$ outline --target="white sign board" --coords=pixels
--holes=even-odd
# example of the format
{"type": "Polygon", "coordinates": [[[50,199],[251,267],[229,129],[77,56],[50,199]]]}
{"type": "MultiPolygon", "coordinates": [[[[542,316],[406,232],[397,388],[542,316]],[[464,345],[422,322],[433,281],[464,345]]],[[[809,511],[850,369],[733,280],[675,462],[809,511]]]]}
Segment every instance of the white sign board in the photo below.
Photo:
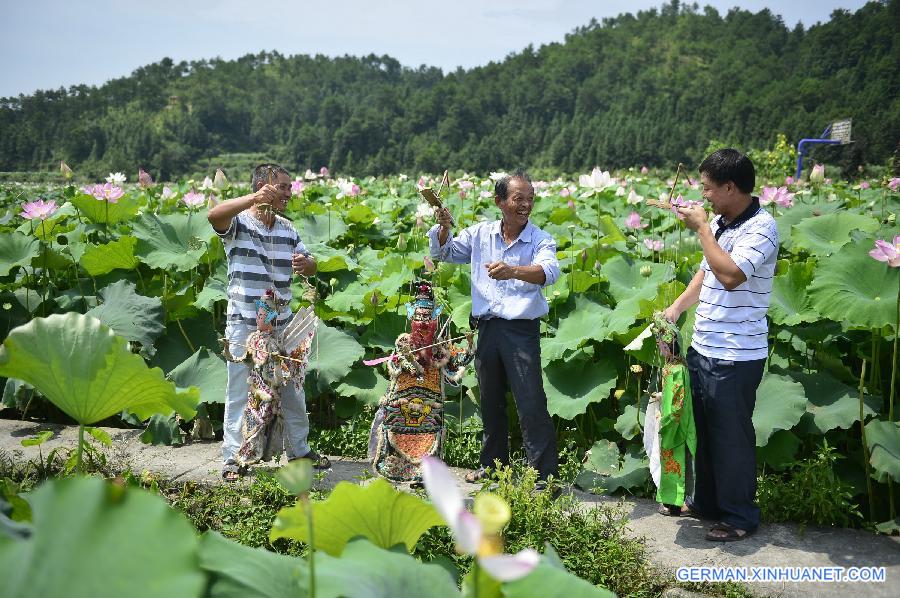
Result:
{"type": "Polygon", "coordinates": [[[851,131],[852,119],[848,119],[844,120],[836,121],[830,126],[830,139],[838,141],[842,144],[847,144],[851,142],[851,131]]]}

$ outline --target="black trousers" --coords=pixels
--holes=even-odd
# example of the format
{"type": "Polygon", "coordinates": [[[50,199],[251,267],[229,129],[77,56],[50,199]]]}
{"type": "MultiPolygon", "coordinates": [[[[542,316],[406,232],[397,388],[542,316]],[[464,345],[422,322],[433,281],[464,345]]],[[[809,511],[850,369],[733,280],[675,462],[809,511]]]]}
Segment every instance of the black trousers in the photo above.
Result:
{"type": "Polygon", "coordinates": [[[739,529],[754,531],[759,525],[760,511],[755,502],[757,480],[756,473],[755,433],[752,422],[757,390],[762,378],[765,360],[741,361],[728,361],[705,357],[690,347],[687,354],[697,438],[697,453],[695,457],[695,490],[690,506],[705,516],[725,522],[739,529]]]}
{"type": "Polygon", "coordinates": [[[547,400],[543,385],[540,355],[539,320],[515,320],[492,319],[478,321],[479,335],[475,359],[475,367],[479,384],[483,425],[483,445],[480,458],[481,466],[493,466],[495,458],[503,464],[509,463],[509,448],[506,391],[510,390],[514,398],[520,422],[526,455],[530,464],[538,471],[540,479],[558,475],[558,456],[555,431],[547,407],[547,400]]]}

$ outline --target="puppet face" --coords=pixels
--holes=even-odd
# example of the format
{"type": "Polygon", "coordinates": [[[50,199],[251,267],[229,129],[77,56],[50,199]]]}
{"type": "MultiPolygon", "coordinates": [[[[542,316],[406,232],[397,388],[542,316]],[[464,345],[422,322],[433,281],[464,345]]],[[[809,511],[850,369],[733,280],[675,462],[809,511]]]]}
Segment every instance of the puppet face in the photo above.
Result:
{"type": "Polygon", "coordinates": [[[266,321],[269,314],[268,310],[264,306],[257,309],[257,314],[256,318],[258,330],[262,332],[270,332],[273,328],[272,323],[266,321]]]}
{"type": "Polygon", "coordinates": [[[437,325],[437,321],[430,318],[430,311],[427,319],[422,319],[414,318],[411,324],[411,338],[413,346],[425,346],[433,343],[437,325]]]}

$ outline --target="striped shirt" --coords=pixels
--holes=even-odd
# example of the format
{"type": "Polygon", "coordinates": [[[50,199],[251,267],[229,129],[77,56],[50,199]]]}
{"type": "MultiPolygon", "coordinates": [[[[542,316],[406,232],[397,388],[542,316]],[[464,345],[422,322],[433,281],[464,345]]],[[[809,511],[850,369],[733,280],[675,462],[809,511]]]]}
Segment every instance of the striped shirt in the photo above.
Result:
{"type": "MultiPolygon", "coordinates": [[[[290,221],[277,215],[272,228],[268,229],[247,210],[235,216],[225,232],[218,233],[223,243],[228,265],[228,280],[227,293],[228,297],[226,335],[231,341],[242,342],[248,332],[256,328],[256,300],[262,296],[266,289],[274,287],[278,296],[289,302],[292,297],[291,286],[292,276],[292,253],[308,253],[290,221]]],[[[282,324],[291,317],[290,307],[286,306],[276,319],[276,326],[282,324]]]]}
{"type": "Polygon", "coordinates": [[[747,280],[732,290],[727,290],[715,276],[704,258],[699,266],[705,271],[697,308],[692,341],[693,349],[706,357],[735,361],[746,361],[768,358],[768,326],[766,315],[769,305],[778,251],[779,237],[775,219],[754,200],[752,205],[726,227],[721,216],[710,223],[713,233],[718,233],[718,243],[745,275],[747,280]]]}

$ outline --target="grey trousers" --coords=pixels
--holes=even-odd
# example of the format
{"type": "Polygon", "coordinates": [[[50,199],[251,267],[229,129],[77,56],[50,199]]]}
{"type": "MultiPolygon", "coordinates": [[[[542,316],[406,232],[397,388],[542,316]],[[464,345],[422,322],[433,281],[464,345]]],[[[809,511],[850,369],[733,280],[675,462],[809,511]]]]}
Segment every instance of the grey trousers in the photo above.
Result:
{"type": "Polygon", "coordinates": [[[538,471],[540,479],[558,475],[558,457],[555,430],[547,408],[547,400],[543,385],[540,354],[539,320],[514,320],[492,319],[478,321],[479,335],[475,359],[475,368],[479,384],[483,425],[483,445],[480,457],[481,466],[492,467],[496,458],[503,464],[509,463],[509,448],[506,391],[512,392],[520,422],[526,455],[531,466],[538,471]]]}

